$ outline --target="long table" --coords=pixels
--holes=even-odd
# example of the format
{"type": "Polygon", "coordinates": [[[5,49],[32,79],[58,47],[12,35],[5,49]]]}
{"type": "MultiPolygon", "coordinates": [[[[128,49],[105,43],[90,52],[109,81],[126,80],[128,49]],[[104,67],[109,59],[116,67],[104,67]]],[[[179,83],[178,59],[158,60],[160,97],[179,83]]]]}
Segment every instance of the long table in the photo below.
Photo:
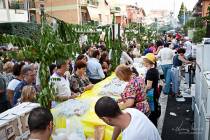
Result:
{"type": "MultiPolygon", "coordinates": [[[[95,113],[94,108],[96,101],[103,96],[98,94],[101,90],[103,86],[109,83],[115,76],[114,72],[112,75],[108,77],[104,80],[95,85],[94,85],[93,89],[86,91],[79,97],[78,96],[77,100],[87,100],[91,101],[90,106],[86,113],[84,115],[80,116],[75,116],[67,118],[65,116],[54,118],[55,126],[57,128],[66,128],[70,127],[66,125],[69,125],[66,120],[69,119],[71,120],[72,119],[76,117],[80,122],[82,124],[85,136],[94,138],[94,133],[96,125],[97,126],[103,126],[105,127],[104,140],[110,140],[112,136],[113,131],[113,127],[110,126],[106,124],[101,120],[99,119],[95,113]]],[[[51,110],[54,115],[57,110],[56,106],[55,108],[51,110]]],[[[121,135],[118,139],[119,140],[121,139],[121,135]]]]}

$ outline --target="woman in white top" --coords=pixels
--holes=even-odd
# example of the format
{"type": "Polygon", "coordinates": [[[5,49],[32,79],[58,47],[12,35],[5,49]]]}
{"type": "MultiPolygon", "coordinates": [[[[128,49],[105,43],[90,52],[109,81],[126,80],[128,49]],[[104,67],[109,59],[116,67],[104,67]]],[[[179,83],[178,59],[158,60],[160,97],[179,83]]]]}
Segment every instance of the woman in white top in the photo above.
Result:
{"type": "Polygon", "coordinates": [[[17,86],[23,79],[23,75],[21,74],[21,70],[24,65],[24,64],[22,61],[20,64],[16,63],[13,68],[13,73],[15,77],[12,81],[9,82],[7,89],[7,95],[8,101],[12,104],[13,101],[14,91],[17,86]]]}
{"type": "Polygon", "coordinates": [[[133,64],[133,60],[132,59],[128,54],[126,51],[127,51],[126,47],[122,48],[123,50],[121,54],[120,63],[120,64],[124,64],[128,65],[129,64],[133,64]]]}

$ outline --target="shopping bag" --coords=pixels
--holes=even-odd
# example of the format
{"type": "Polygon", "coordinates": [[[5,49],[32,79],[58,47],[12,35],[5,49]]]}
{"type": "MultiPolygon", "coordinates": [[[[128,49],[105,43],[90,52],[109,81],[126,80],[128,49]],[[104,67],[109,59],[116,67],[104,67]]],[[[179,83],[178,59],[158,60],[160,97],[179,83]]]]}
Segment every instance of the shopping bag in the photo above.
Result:
{"type": "Polygon", "coordinates": [[[154,97],[154,89],[151,89],[147,91],[147,98],[148,104],[149,102],[150,109],[152,112],[155,111],[154,97]]]}

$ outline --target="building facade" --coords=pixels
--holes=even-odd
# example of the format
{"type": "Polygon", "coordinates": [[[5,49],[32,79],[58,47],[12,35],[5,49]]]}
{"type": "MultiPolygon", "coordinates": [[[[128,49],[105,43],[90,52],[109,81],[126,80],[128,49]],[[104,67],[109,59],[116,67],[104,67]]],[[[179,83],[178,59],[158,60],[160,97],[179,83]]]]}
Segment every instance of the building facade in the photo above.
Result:
{"type": "Polygon", "coordinates": [[[202,16],[203,17],[208,15],[208,8],[210,5],[210,0],[199,0],[196,4],[193,9],[193,15],[196,16],[202,16]]]}
{"type": "Polygon", "coordinates": [[[18,0],[20,1],[12,0],[0,0],[0,22],[35,22],[35,15],[36,13],[35,4],[33,0],[18,0]]]}
{"type": "Polygon", "coordinates": [[[45,12],[46,13],[51,16],[55,17],[64,21],[68,23],[79,24],[84,24],[90,22],[95,22],[102,25],[109,24],[111,23],[111,17],[109,4],[105,1],[107,0],[51,0],[40,2],[40,0],[36,0],[37,14],[36,13],[37,17],[36,16],[38,23],[40,20],[40,5],[43,5],[45,12]]]}

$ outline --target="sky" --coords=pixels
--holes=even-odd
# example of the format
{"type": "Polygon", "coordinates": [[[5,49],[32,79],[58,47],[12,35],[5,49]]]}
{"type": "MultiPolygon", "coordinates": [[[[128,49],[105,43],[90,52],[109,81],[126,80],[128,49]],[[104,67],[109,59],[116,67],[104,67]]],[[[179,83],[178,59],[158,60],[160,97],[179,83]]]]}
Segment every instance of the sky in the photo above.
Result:
{"type": "Polygon", "coordinates": [[[139,7],[143,7],[146,13],[146,15],[148,11],[153,10],[161,9],[168,10],[173,12],[174,10],[172,9],[175,9],[175,15],[177,16],[182,2],[184,2],[184,3],[188,10],[192,10],[195,5],[196,4],[198,0],[120,0],[121,2],[129,4],[131,3],[135,4],[137,2],[139,7]],[[175,6],[174,8],[174,4],[175,2],[175,6]]]}

